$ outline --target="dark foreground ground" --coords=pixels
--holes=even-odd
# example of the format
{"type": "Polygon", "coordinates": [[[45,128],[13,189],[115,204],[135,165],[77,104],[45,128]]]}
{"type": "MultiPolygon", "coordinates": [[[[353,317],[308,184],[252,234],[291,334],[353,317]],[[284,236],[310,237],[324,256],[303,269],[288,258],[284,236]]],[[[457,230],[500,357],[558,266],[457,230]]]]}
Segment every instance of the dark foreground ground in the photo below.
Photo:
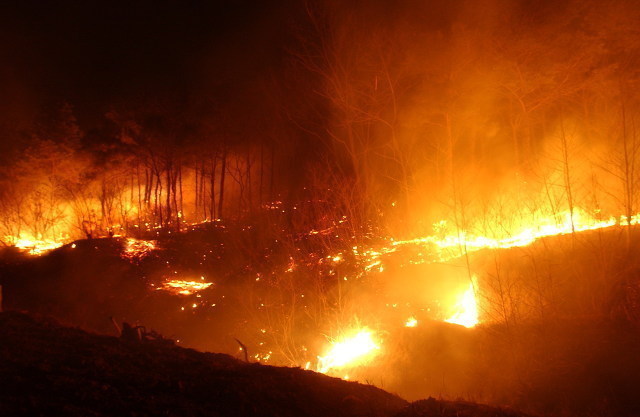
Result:
{"type": "Polygon", "coordinates": [[[524,416],[516,412],[467,403],[438,401],[431,399],[409,403],[398,397],[372,386],[349,382],[297,368],[287,368],[245,363],[225,354],[204,353],[159,341],[132,342],[113,337],[87,333],[79,329],[64,327],[52,320],[13,312],[3,312],[0,318],[0,416],[303,416],[497,416],[524,416]]]}

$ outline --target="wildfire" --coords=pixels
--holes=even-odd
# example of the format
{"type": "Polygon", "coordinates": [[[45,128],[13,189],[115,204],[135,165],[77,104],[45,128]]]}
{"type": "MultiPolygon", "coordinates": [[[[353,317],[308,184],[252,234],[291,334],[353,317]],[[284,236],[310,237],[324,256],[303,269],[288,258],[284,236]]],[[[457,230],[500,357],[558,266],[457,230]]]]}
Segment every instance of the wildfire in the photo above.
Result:
{"type": "Polygon", "coordinates": [[[126,238],[124,247],[121,256],[130,260],[134,260],[138,261],[147,256],[154,250],[156,249],[157,242],[153,240],[141,240],[133,238],[126,238]]]}
{"type": "Polygon", "coordinates": [[[411,316],[412,317],[409,317],[405,323],[405,327],[416,327],[418,323],[418,321],[415,317],[411,316]]]}
{"type": "Polygon", "coordinates": [[[318,360],[317,371],[323,373],[348,366],[362,365],[367,363],[376,356],[380,348],[378,342],[374,339],[374,335],[372,331],[365,327],[359,330],[353,335],[349,337],[344,337],[339,340],[333,342],[329,351],[323,356],[318,356],[318,360]]]}
{"type": "MultiPolygon", "coordinates": [[[[633,216],[630,221],[623,216],[618,219],[614,217],[602,220],[590,215],[581,209],[574,209],[573,212],[566,211],[553,216],[533,216],[531,221],[520,226],[516,232],[500,237],[494,237],[478,235],[465,230],[462,230],[455,234],[450,234],[443,237],[429,236],[409,240],[395,241],[391,242],[393,246],[401,246],[410,244],[423,245],[431,244],[441,250],[462,250],[466,252],[472,252],[483,249],[502,249],[527,246],[541,238],[612,227],[616,225],[632,225],[638,223],[638,216],[633,216]]],[[[446,260],[460,256],[460,252],[448,253],[440,253],[440,260],[446,260]]],[[[445,220],[435,224],[441,230],[446,224],[445,220]]]]}
{"type": "Polygon", "coordinates": [[[14,246],[19,249],[26,252],[30,255],[38,256],[62,246],[64,243],[63,239],[58,240],[50,239],[38,239],[31,237],[14,237],[8,236],[7,240],[13,243],[14,246]]]}
{"type": "MultiPolygon", "coordinates": [[[[404,264],[417,264],[449,261],[468,253],[484,249],[501,249],[527,246],[541,238],[607,228],[619,225],[623,226],[637,224],[640,216],[632,216],[630,220],[623,216],[619,218],[613,217],[606,219],[599,218],[597,214],[591,215],[582,209],[577,208],[572,211],[567,211],[551,216],[535,213],[527,220],[523,219],[519,225],[513,227],[511,232],[504,232],[499,236],[477,234],[464,230],[454,233],[447,231],[447,221],[442,221],[433,225],[438,234],[407,240],[396,240],[390,239],[374,247],[364,247],[354,246],[351,251],[360,264],[360,271],[350,278],[359,278],[369,273],[380,273],[384,271],[388,256],[400,256],[404,264]],[[399,255],[404,248],[409,248],[409,256],[399,255]]],[[[445,321],[469,327],[478,324],[478,315],[474,289],[476,285],[475,278],[451,310],[455,312],[445,321]]],[[[405,323],[405,327],[415,327],[418,321],[411,317],[405,323]]],[[[331,259],[342,259],[340,254],[327,256],[331,259]]]]}
{"type": "Polygon", "coordinates": [[[449,323],[458,324],[468,328],[473,327],[479,323],[477,303],[474,288],[476,279],[474,277],[468,288],[460,297],[455,306],[455,313],[445,321],[449,323]]]}
{"type": "MultiPolygon", "coordinates": [[[[190,295],[197,292],[204,290],[210,287],[213,284],[208,282],[203,282],[183,280],[170,280],[163,283],[158,289],[170,292],[176,295],[190,295]]],[[[204,280],[204,277],[201,277],[201,280],[204,280]]]]}

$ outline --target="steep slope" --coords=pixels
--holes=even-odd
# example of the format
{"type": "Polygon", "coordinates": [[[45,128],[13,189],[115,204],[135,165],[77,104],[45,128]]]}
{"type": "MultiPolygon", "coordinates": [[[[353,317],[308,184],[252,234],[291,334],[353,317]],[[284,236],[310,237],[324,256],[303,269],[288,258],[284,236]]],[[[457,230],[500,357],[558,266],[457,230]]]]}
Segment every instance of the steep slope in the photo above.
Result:
{"type": "Polygon", "coordinates": [[[140,416],[145,415],[215,416],[385,416],[392,415],[407,404],[404,400],[372,386],[349,382],[297,368],[282,368],[245,363],[223,354],[203,353],[162,342],[129,342],[113,337],[90,334],[77,329],[63,327],[50,321],[12,312],[0,313],[0,379],[4,388],[0,392],[0,415],[140,416]]]}
{"type": "Polygon", "coordinates": [[[513,411],[464,402],[439,401],[431,398],[410,404],[398,397],[372,386],[349,382],[297,368],[277,367],[246,363],[224,354],[204,353],[176,346],[169,340],[133,341],[88,333],[76,328],[64,327],[51,319],[14,312],[0,312],[0,416],[270,416],[428,417],[432,416],[499,417],[516,417],[525,415],[513,411]]]}

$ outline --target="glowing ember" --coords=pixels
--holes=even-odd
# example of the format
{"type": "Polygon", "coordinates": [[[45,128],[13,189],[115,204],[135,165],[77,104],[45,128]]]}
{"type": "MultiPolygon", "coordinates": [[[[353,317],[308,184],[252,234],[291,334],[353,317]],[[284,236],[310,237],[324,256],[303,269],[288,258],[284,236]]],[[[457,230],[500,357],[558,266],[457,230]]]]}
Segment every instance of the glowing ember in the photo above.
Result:
{"type": "Polygon", "coordinates": [[[475,276],[467,290],[463,293],[455,307],[456,311],[450,318],[444,321],[449,323],[458,324],[468,328],[473,327],[479,323],[478,314],[477,302],[476,302],[474,286],[475,276]]]}
{"type": "Polygon", "coordinates": [[[325,356],[318,356],[318,361],[317,372],[326,373],[330,370],[340,368],[347,366],[363,365],[373,358],[377,353],[380,348],[374,339],[373,332],[365,327],[360,330],[354,335],[350,337],[345,337],[338,341],[334,341],[331,348],[325,356]]]}
{"type": "Polygon", "coordinates": [[[405,327],[416,327],[418,323],[418,322],[416,318],[412,316],[413,317],[408,318],[405,324],[405,327]]]}
{"type": "Polygon", "coordinates": [[[193,281],[183,280],[169,280],[157,288],[160,290],[164,290],[173,293],[177,295],[190,295],[196,292],[206,289],[212,285],[212,283],[204,282],[193,281]]]}
{"type": "Polygon", "coordinates": [[[136,260],[138,261],[147,256],[154,250],[156,249],[157,242],[152,240],[141,240],[133,238],[127,238],[122,253],[122,257],[131,260],[136,260]]]}

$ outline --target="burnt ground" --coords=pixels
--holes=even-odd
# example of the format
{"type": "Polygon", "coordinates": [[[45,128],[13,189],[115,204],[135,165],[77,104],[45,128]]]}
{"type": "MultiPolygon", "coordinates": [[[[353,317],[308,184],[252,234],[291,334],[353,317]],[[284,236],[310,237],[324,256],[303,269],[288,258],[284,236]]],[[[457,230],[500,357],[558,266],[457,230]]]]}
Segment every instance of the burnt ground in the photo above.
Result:
{"type": "Polygon", "coordinates": [[[0,415],[13,416],[63,415],[70,416],[403,416],[524,416],[519,413],[471,403],[424,400],[410,404],[399,397],[372,386],[343,380],[296,368],[277,367],[242,362],[226,354],[206,353],[180,347],[166,340],[138,342],[89,333],[77,328],[64,327],[52,319],[15,312],[0,313],[0,415]]]}

